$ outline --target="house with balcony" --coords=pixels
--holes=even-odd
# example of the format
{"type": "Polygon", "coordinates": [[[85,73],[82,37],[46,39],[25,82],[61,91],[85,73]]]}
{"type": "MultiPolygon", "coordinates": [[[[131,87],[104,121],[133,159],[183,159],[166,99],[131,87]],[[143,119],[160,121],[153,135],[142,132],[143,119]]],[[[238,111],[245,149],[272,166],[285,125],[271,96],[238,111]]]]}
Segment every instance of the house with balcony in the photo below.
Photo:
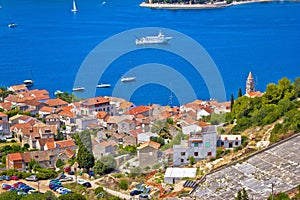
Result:
{"type": "Polygon", "coordinates": [[[206,126],[208,127],[203,127],[201,131],[194,132],[190,132],[188,140],[181,140],[181,143],[178,145],[174,145],[173,148],[174,153],[173,160],[173,165],[176,166],[186,165],[189,164],[189,157],[192,156],[198,161],[204,159],[208,157],[212,157],[216,155],[217,137],[216,131],[217,133],[217,131],[215,126],[206,126]]]}
{"type": "Polygon", "coordinates": [[[100,111],[104,111],[110,113],[111,109],[110,100],[103,97],[97,97],[93,98],[90,98],[85,100],[81,102],[80,103],[80,114],[83,115],[94,115],[94,113],[96,113],[100,111]]]}

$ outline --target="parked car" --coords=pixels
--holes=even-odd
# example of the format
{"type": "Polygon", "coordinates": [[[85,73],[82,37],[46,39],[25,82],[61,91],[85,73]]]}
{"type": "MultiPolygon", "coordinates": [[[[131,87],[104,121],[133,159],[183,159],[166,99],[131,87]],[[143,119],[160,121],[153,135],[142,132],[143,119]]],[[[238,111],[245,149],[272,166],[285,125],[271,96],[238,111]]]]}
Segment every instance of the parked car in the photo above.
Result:
{"type": "Polygon", "coordinates": [[[63,186],[61,186],[61,185],[54,185],[50,187],[51,190],[55,191],[63,186]]]}
{"type": "Polygon", "coordinates": [[[61,185],[61,181],[57,179],[52,179],[54,180],[50,180],[49,184],[53,184],[53,183],[61,185]]]}
{"type": "Polygon", "coordinates": [[[79,185],[80,184],[83,185],[83,186],[88,188],[91,187],[91,183],[81,179],[77,181],[79,185]]]}
{"type": "Polygon", "coordinates": [[[149,200],[148,194],[140,194],[139,196],[139,200],[149,200]]]}
{"type": "Polygon", "coordinates": [[[69,176],[64,175],[66,174],[62,174],[59,176],[59,180],[62,182],[71,181],[73,181],[73,177],[69,176]]]}
{"type": "Polygon", "coordinates": [[[0,176],[0,181],[3,181],[4,180],[4,176],[0,176]]]}
{"type": "Polygon", "coordinates": [[[10,180],[19,180],[18,176],[14,176],[16,175],[12,176],[11,175],[10,180]]]}
{"type": "Polygon", "coordinates": [[[38,181],[38,179],[36,175],[32,175],[26,178],[25,179],[25,180],[30,181],[38,181]]]}
{"type": "Polygon", "coordinates": [[[61,188],[57,188],[56,192],[59,192],[57,193],[62,194],[63,193],[63,189],[66,189],[63,187],[59,187],[61,188]]]}
{"type": "Polygon", "coordinates": [[[89,176],[94,176],[94,171],[89,171],[89,176]]]}
{"type": "Polygon", "coordinates": [[[70,175],[74,175],[76,173],[73,171],[69,171],[68,174],[70,175]]]}
{"type": "Polygon", "coordinates": [[[19,188],[19,185],[25,184],[22,182],[17,182],[13,184],[12,187],[15,188],[19,188]]]}
{"type": "Polygon", "coordinates": [[[64,193],[73,193],[73,191],[69,189],[65,188],[63,190],[64,193]]]}
{"type": "Polygon", "coordinates": [[[143,192],[140,190],[134,190],[130,192],[130,195],[133,196],[141,194],[143,192]]]}
{"type": "Polygon", "coordinates": [[[71,171],[71,167],[69,166],[65,168],[65,172],[67,173],[71,171]]]}
{"type": "Polygon", "coordinates": [[[25,186],[21,188],[22,191],[26,193],[29,193],[27,192],[31,190],[35,190],[35,189],[29,186],[25,185],[25,186]]]}
{"type": "Polygon", "coordinates": [[[4,176],[4,180],[5,180],[9,181],[10,179],[10,177],[8,176],[4,176]]]}
{"type": "Polygon", "coordinates": [[[84,187],[90,188],[91,187],[91,183],[90,182],[86,182],[82,184],[84,187]]]}
{"type": "Polygon", "coordinates": [[[7,184],[2,184],[2,189],[7,190],[11,188],[11,185],[7,184]]]}

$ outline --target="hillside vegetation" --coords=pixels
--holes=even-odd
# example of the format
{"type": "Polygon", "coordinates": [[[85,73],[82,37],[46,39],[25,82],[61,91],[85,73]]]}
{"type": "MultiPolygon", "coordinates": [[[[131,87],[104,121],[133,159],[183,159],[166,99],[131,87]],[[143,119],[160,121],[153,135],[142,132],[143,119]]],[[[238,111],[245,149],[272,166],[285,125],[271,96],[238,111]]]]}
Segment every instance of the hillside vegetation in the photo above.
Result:
{"type": "Polygon", "coordinates": [[[232,123],[236,120],[236,125],[231,129],[230,134],[235,134],[240,133],[245,130],[252,127],[263,126],[273,123],[279,120],[275,125],[271,133],[270,140],[271,144],[277,142],[297,132],[300,132],[300,103],[299,99],[300,95],[300,78],[295,79],[294,83],[290,83],[292,82],[286,78],[282,78],[284,79],[279,80],[277,84],[272,83],[267,85],[266,91],[262,97],[250,98],[246,96],[239,97],[234,103],[232,107],[232,111],[226,115],[226,121],[232,123]]]}

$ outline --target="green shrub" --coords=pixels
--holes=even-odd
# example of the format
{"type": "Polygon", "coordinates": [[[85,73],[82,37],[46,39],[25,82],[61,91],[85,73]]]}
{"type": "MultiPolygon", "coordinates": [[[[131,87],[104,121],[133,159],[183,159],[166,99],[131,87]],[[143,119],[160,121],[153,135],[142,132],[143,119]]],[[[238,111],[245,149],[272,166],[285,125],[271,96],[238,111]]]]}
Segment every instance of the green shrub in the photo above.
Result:
{"type": "Polygon", "coordinates": [[[128,188],[128,183],[125,179],[121,179],[123,180],[120,180],[119,184],[119,188],[123,190],[127,190],[128,188]]]}
{"type": "Polygon", "coordinates": [[[97,187],[95,190],[95,194],[97,195],[101,192],[105,192],[104,191],[103,187],[97,187]]]}
{"type": "Polygon", "coordinates": [[[86,198],[82,195],[77,193],[74,193],[70,194],[65,194],[60,196],[59,199],[60,200],[76,200],[74,199],[79,200],[86,200],[86,198]]]}
{"type": "Polygon", "coordinates": [[[56,162],[56,167],[59,168],[65,165],[65,163],[60,159],[59,158],[56,162]]]}

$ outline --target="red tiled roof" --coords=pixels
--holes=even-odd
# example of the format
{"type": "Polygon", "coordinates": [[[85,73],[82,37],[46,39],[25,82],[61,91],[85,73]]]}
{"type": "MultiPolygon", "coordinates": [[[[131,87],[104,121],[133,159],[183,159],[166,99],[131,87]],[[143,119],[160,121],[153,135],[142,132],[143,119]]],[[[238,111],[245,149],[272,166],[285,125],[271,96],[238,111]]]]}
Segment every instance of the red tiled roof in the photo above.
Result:
{"type": "Polygon", "coordinates": [[[136,107],[135,107],[129,110],[129,114],[135,115],[140,114],[147,112],[152,108],[148,106],[138,106],[136,107]]]}
{"type": "Polygon", "coordinates": [[[119,107],[119,109],[129,109],[133,104],[133,103],[125,101],[121,103],[119,107]]]}
{"type": "Polygon", "coordinates": [[[10,87],[15,91],[20,90],[27,90],[27,88],[25,84],[21,84],[19,85],[15,85],[10,87]]]}
{"type": "Polygon", "coordinates": [[[30,101],[34,100],[36,101],[48,99],[50,98],[49,95],[48,91],[44,90],[29,90],[29,91],[18,93],[13,95],[11,94],[7,97],[4,99],[7,101],[13,102],[24,103],[26,101],[30,101]]]}
{"type": "Polygon", "coordinates": [[[202,109],[211,114],[212,113],[212,109],[210,107],[204,106],[200,106],[200,109],[202,109]]]}
{"type": "Polygon", "coordinates": [[[55,142],[46,142],[45,147],[46,145],[48,149],[54,149],[55,147],[55,142]]]}
{"type": "Polygon", "coordinates": [[[0,113],[0,117],[7,117],[7,115],[1,112],[0,113]]]}
{"type": "Polygon", "coordinates": [[[11,153],[13,154],[8,154],[9,159],[8,157],[8,159],[12,161],[18,161],[23,160],[22,155],[21,153],[11,153]]]}
{"type": "Polygon", "coordinates": [[[68,105],[68,102],[62,100],[58,98],[54,99],[50,99],[45,102],[49,107],[53,107],[60,106],[68,105]]]}
{"type": "Polygon", "coordinates": [[[108,114],[107,112],[103,111],[99,111],[96,115],[96,117],[100,119],[104,119],[108,114]]]}
{"type": "Polygon", "coordinates": [[[0,102],[0,107],[4,109],[5,110],[11,110],[12,108],[12,103],[10,102],[2,102],[1,104],[0,102]]]}
{"type": "Polygon", "coordinates": [[[75,156],[75,153],[72,149],[68,148],[66,149],[65,150],[65,151],[68,157],[70,158],[75,156]]]}
{"type": "Polygon", "coordinates": [[[117,145],[113,142],[110,142],[104,141],[100,143],[101,145],[105,147],[110,146],[115,146],[117,145]]]}
{"type": "Polygon", "coordinates": [[[141,133],[142,133],[142,129],[133,129],[135,130],[130,130],[129,132],[133,137],[137,138],[137,135],[141,133]]]}
{"type": "Polygon", "coordinates": [[[26,105],[35,106],[41,105],[43,103],[36,101],[38,100],[25,100],[24,102],[26,105]]]}
{"type": "Polygon", "coordinates": [[[247,93],[247,96],[252,97],[250,98],[256,97],[260,97],[264,94],[259,91],[254,91],[256,92],[251,92],[247,93]]]}
{"type": "Polygon", "coordinates": [[[63,140],[61,141],[47,142],[46,144],[48,148],[48,149],[52,149],[57,148],[55,147],[62,148],[76,146],[73,140],[63,140]]]}
{"type": "Polygon", "coordinates": [[[88,106],[103,104],[108,103],[111,101],[105,98],[100,96],[100,97],[91,98],[87,99],[81,103],[88,106]]]}
{"type": "Polygon", "coordinates": [[[25,121],[33,117],[27,115],[23,115],[18,119],[25,121]]]}
{"type": "Polygon", "coordinates": [[[148,146],[152,147],[156,149],[159,149],[160,145],[160,144],[156,142],[149,140],[151,141],[146,142],[141,144],[139,148],[140,149],[144,148],[148,146]]]}
{"type": "Polygon", "coordinates": [[[198,124],[200,127],[210,126],[211,125],[203,121],[199,121],[198,124]]]}
{"type": "Polygon", "coordinates": [[[54,138],[40,138],[42,139],[38,139],[39,144],[42,146],[43,146],[48,142],[53,142],[54,140],[54,138]]]}
{"type": "Polygon", "coordinates": [[[53,108],[52,107],[44,106],[38,111],[51,113],[53,110],[53,108]]]}

